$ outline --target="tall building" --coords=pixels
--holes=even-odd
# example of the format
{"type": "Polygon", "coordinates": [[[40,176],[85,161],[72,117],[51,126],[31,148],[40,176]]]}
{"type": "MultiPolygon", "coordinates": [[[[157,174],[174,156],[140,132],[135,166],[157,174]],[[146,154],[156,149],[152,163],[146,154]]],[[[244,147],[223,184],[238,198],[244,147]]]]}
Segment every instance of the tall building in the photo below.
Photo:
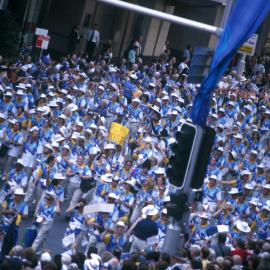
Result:
{"type": "MultiPolygon", "coordinates": [[[[66,52],[71,31],[75,25],[79,25],[82,38],[78,46],[78,51],[84,51],[86,42],[84,38],[85,31],[94,23],[97,23],[101,36],[101,46],[111,40],[113,49],[113,55],[117,57],[122,56],[132,40],[136,39],[140,39],[142,46],[142,53],[146,56],[157,56],[164,51],[165,44],[168,40],[170,49],[176,52],[180,52],[189,44],[196,46],[202,46],[214,48],[216,43],[216,37],[210,34],[205,32],[174,24],[102,3],[94,0],[0,0],[0,8],[9,9],[15,16],[25,32],[25,41],[29,43],[33,42],[34,36],[33,34],[36,27],[49,29],[50,41],[49,50],[62,54],[66,52]]],[[[130,2],[157,10],[216,26],[221,26],[226,0],[128,0],[130,2]]],[[[258,54],[262,51],[265,43],[269,35],[270,27],[270,15],[259,30],[260,36],[257,47],[258,54]]]]}

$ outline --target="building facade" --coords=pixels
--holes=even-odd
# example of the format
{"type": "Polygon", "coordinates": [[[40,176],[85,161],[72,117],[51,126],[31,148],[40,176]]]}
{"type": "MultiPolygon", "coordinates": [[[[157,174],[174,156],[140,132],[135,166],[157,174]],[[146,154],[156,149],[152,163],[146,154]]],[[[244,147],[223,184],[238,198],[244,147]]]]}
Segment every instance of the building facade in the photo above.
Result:
{"type": "MultiPolygon", "coordinates": [[[[84,37],[86,31],[93,23],[97,23],[101,36],[100,51],[103,43],[104,44],[111,40],[112,44],[114,57],[122,57],[132,40],[139,39],[142,45],[142,52],[144,56],[159,56],[164,50],[165,45],[168,40],[170,49],[176,52],[180,52],[189,44],[196,46],[200,46],[214,48],[216,43],[216,37],[206,32],[174,24],[102,3],[94,0],[0,0],[0,8],[8,9],[15,15],[22,27],[26,44],[33,43],[35,38],[33,33],[36,27],[45,28],[49,30],[50,40],[49,50],[63,55],[67,50],[70,34],[72,29],[75,25],[79,25],[81,38],[77,51],[84,51],[86,42],[84,37]]],[[[216,26],[221,26],[226,0],[128,0],[130,2],[157,10],[216,26]]],[[[261,53],[270,31],[269,15],[258,32],[261,33],[257,48],[257,53],[261,53]]]]}

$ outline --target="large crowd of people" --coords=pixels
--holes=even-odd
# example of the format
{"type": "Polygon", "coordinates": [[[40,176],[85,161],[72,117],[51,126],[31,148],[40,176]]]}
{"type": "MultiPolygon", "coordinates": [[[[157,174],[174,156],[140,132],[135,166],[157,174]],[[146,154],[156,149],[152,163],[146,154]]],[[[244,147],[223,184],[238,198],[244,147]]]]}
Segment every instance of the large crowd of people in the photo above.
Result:
{"type": "Polygon", "coordinates": [[[135,62],[123,60],[120,65],[115,65],[112,60],[99,57],[89,62],[86,54],[74,55],[56,61],[45,54],[37,64],[29,56],[20,58],[14,63],[0,59],[0,132],[1,146],[0,151],[1,185],[0,199],[1,205],[0,227],[2,251],[0,261],[1,269],[80,269],[88,270],[107,269],[255,269],[270,269],[270,121],[269,84],[270,80],[269,57],[251,59],[247,66],[247,74],[241,76],[232,68],[226,72],[215,89],[212,99],[208,125],[216,130],[216,137],[202,191],[202,198],[193,202],[190,206],[189,231],[184,248],[175,251],[173,257],[162,251],[167,225],[170,218],[166,207],[170,201],[170,193],[176,189],[165,175],[176,133],[182,123],[191,123],[192,102],[200,86],[187,83],[188,65],[187,56],[180,64],[167,53],[147,66],[135,53],[135,62]],[[67,220],[61,236],[63,248],[57,254],[50,254],[50,241],[45,241],[53,228],[56,215],[60,215],[67,220]],[[129,132],[124,142],[118,145],[110,136],[112,123],[117,123],[128,128],[129,132]],[[21,224],[29,217],[33,219],[32,227],[26,231],[22,247],[17,245],[21,224]],[[109,206],[86,212],[93,206],[109,206]]]}

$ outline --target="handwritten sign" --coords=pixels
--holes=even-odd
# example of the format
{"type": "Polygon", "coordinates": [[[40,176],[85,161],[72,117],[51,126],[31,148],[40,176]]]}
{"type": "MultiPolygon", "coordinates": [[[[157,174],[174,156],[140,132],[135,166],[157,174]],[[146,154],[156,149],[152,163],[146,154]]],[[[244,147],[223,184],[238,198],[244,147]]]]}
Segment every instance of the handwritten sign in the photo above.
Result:
{"type": "Polygon", "coordinates": [[[113,121],[110,127],[108,138],[108,140],[113,142],[119,145],[123,145],[129,133],[129,129],[126,127],[119,124],[113,121]]]}

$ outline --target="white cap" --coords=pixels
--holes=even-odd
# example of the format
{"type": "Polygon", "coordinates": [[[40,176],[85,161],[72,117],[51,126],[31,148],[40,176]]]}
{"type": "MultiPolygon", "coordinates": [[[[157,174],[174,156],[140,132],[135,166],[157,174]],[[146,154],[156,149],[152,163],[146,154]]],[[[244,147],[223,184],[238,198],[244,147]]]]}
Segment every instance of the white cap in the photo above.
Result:
{"type": "Polygon", "coordinates": [[[137,79],[137,78],[136,74],[130,74],[129,77],[135,80],[137,79]]]}
{"type": "Polygon", "coordinates": [[[62,147],[70,151],[70,146],[67,144],[66,144],[62,147]]]}
{"type": "Polygon", "coordinates": [[[51,150],[52,152],[54,150],[51,144],[47,143],[43,146],[51,150]]]}
{"type": "Polygon", "coordinates": [[[210,219],[209,215],[207,213],[203,212],[203,213],[198,214],[199,217],[205,219],[210,219]]]}
{"type": "Polygon", "coordinates": [[[141,102],[139,98],[135,97],[137,98],[133,98],[132,101],[133,102],[141,103],[139,102],[141,102]]]}
{"type": "Polygon", "coordinates": [[[100,262],[99,260],[95,258],[90,258],[92,259],[88,259],[84,261],[84,270],[99,270],[100,266],[100,262]]]}
{"type": "Polygon", "coordinates": [[[73,112],[77,110],[78,110],[78,106],[74,104],[70,104],[67,106],[67,110],[71,111],[69,112],[73,112]]]}
{"type": "Polygon", "coordinates": [[[151,143],[152,142],[152,138],[148,136],[142,140],[147,143],[151,143]]]}
{"type": "Polygon", "coordinates": [[[231,190],[227,193],[232,194],[238,194],[239,192],[238,188],[231,188],[231,190]]]}
{"type": "Polygon", "coordinates": [[[267,185],[263,185],[263,188],[268,189],[270,189],[270,184],[265,184],[267,185]]]}
{"type": "Polygon", "coordinates": [[[15,162],[17,163],[23,166],[24,166],[24,160],[23,159],[19,159],[15,162]]]}
{"type": "Polygon", "coordinates": [[[0,118],[2,119],[6,119],[6,115],[4,113],[0,113],[0,118]]]}
{"type": "Polygon", "coordinates": [[[23,196],[25,195],[25,193],[22,188],[16,188],[14,194],[14,195],[18,195],[23,196]]]}
{"type": "Polygon", "coordinates": [[[235,160],[237,157],[237,153],[235,151],[231,151],[230,153],[235,160]]]}
{"type": "Polygon", "coordinates": [[[142,217],[145,218],[149,215],[150,216],[154,216],[158,214],[158,209],[153,205],[147,205],[149,206],[145,206],[142,210],[142,217]]]}
{"type": "Polygon", "coordinates": [[[210,179],[217,181],[217,176],[213,174],[209,176],[209,180],[210,179]]]}
{"type": "Polygon", "coordinates": [[[117,199],[120,197],[115,194],[116,193],[111,192],[108,194],[108,198],[117,199]]]}
{"type": "Polygon", "coordinates": [[[154,105],[151,107],[151,109],[160,114],[160,110],[158,106],[154,105]]]}
{"type": "Polygon", "coordinates": [[[55,141],[53,141],[52,144],[53,147],[55,147],[59,148],[59,143],[55,141]]]}
{"type": "Polygon", "coordinates": [[[242,139],[242,135],[238,133],[239,134],[233,135],[233,137],[238,139],[242,139]]]}
{"type": "Polygon", "coordinates": [[[131,185],[133,187],[135,187],[137,182],[135,178],[131,178],[131,180],[128,180],[124,183],[131,185]]]}
{"type": "Polygon", "coordinates": [[[249,153],[251,154],[258,155],[258,152],[255,150],[253,150],[249,153]]]}
{"type": "Polygon", "coordinates": [[[24,93],[22,89],[19,89],[16,93],[16,95],[23,96],[24,94],[24,93]]]}
{"type": "Polygon", "coordinates": [[[66,116],[63,114],[59,115],[58,118],[60,118],[64,120],[66,120],[66,116]]]}
{"type": "Polygon", "coordinates": [[[43,252],[45,253],[42,253],[41,257],[41,261],[44,262],[48,262],[52,261],[52,257],[51,256],[48,252],[43,252]]]}
{"type": "Polygon", "coordinates": [[[30,130],[30,132],[39,131],[39,130],[37,126],[33,126],[30,130]]]}
{"type": "Polygon", "coordinates": [[[125,223],[122,221],[118,221],[116,224],[116,226],[120,226],[125,227],[125,223]]]}
{"type": "Polygon", "coordinates": [[[58,172],[59,173],[57,173],[53,175],[53,179],[65,180],[64,179],[66,178],[63,174],[58,172]]]}
{"type": "Polygon", "coordinates": [[[249,175],[251,175],[251,172],[248,170],[242,170],[244,171],[240,172],[240,176],[249,175]]]}
{"type": "Polygon", "coordinates": [[[91,123],[90,126],[90,128],[95,129],[97,129],[97,125],[93,123],[91,123]]]}

